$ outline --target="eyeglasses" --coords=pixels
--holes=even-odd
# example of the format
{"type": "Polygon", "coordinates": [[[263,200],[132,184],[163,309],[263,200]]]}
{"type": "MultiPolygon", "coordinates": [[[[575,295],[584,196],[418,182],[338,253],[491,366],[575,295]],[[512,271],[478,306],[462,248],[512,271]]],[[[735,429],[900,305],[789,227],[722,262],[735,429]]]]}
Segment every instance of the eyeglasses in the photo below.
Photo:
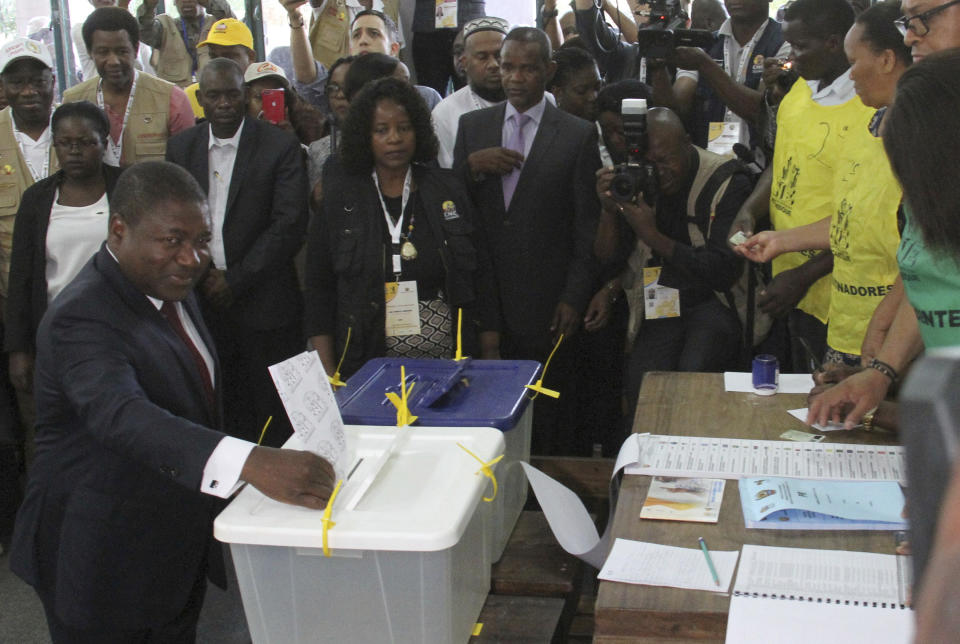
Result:
{"type": "Polygon", "coordinates": [[[53,80],[50,76],[46,74],[38,77],[3,77],[3,84],[16,92],[20,92],[29,87],[38,92],[48,89],[53,80]]]}
{"type": "Polygon", "coordinates": [[[74,147],[81,151],[85,148],[92,148],[98,146],[101,142],[100,140],[91,138],[78,139],[74,140],[54,138],[53,142],[54,146],[66,150],[72,150],[74,147]]]}
{"type": "Polygon", "coordinates": [[[930,19],[939,14],[948,8],[954,5],[960,4],[960,0],[950,0],[950,1],[919,14],[910,17],[902,16],[894,21],[896,27],[902,36],[906,36],[908,31],[919,37],[927,35],[930,30],[930,19]]]}
{"type": "MultiPolygon", "coordinates": [[[[326,86],[326,91],[328,95],[332,95],[340,93],[345,93],[342,86],[335,83],[331,83],[326,86]]],[[[960,0],[954,0],[959,2],[960,0]]]]}

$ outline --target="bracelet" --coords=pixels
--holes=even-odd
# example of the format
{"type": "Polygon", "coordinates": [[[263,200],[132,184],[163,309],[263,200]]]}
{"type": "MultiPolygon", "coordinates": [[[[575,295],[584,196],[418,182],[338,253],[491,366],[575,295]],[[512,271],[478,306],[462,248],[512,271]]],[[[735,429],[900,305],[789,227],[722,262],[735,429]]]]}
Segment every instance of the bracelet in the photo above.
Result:
{"type": "Polygon", "coordinates": [[[890,379],[892,384],[898,383],[899,377],[897,371],[890,365],[873,357],[873,359],[868,363],[867,368],[873,369],[881,373],[890,379]]]}
{"type": "Polygon", "coordinates": [[[616,286],[615,280],[613,280],[604,285],[604,288],[607,292],[607,297],[609,305],[615,304],[619,300],[620,294],[621,289],[616,286]]]}
{"type": "Polygon", "coordinates": [[[302,14],[298,14],[297,16],[299,19],[299,24],[294,24],[291,22],[289,22],[290,15],[288,13],[288,23],[291,29],[298,29],[303,27],[305,23],[302,14]]]}
{"type": "Polygon", "coordinates": [[[550,20],[557,17],[559,14],[559,10],[555,9],[551,11],[544,10],[543,9],[541,13],[542,21],[545,24],[550,20]]]}
{"type": "Polygon", "coordinates": [[[875,417],[878,407],[875,407],[869,411],[864,414],[861,420],[862,426],[864,431],[873,431],[874,427],[874,423],[875,417]]]}

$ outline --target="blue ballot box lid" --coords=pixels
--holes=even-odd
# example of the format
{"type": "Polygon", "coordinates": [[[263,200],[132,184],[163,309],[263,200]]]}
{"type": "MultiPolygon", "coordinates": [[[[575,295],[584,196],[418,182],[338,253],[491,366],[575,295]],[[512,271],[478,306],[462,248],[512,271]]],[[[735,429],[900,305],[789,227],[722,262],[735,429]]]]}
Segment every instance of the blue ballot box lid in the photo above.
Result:
{"type": "Polygon", "coordinates": [[[458,427],[491,426],[506,432],[515,426],[529,403],[532,393],[524,385],[534,384],[541,370],[540,362],[533,361],[485,360],[464,360],[460,361],[423,359],[379,358],[368,361],[336,394],[344,422],[348,424],[371,425],[395,425],[396,411],[385,395],[389,392],[400,393],[400,365],[405,369],[407,386],[414,385],[409,401],[410,411],[419,418],[414,425],[458,427]]]}

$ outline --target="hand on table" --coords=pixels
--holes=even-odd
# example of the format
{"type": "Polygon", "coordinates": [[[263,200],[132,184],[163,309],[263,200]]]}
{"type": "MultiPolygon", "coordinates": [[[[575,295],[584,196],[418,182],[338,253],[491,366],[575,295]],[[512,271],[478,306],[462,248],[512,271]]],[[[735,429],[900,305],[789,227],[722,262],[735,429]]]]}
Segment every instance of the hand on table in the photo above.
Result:
{"type": "Polygon", "coordinates": [[[808,424],[817,423],[825,426],[828,422],[843,423],[845,429],[851,429],[860,422],[865,413],[876,408],[885,397],[891,381],[884,375],[873,369],[867,369],[850,376],[827,390],[813,396],[809,401],[808,424]]]}

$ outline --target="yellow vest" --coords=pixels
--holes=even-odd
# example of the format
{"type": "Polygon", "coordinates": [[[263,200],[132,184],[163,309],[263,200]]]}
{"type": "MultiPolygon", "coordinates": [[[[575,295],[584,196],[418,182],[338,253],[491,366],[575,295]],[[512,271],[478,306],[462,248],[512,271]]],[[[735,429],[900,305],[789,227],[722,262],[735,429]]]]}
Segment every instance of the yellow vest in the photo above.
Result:
{"type": "MultiPolygon", "coordinates": [[[[168,126],[171,95],[173,84],[142,72],[138,76],[136,91],[127,124],[122,136],[122,156],[120,162],[121,167],[126,167],[139,161],[150,160],[163,160],[165,156],[166,143],[169,136],[168,126]]],[[[99,78],[93,78],[69,89],[63,93],[63,102],[70,102],[86,100],[96,104],[99,78]]]]}
{"type": "Polygon", "coordinates": [[[897,227],[897,211],[902,195],[899,184],[893,173],[883,147],[882,139],[872,136],[868,130],[869,118],[860,129],[855,129],[844,139],[835,180],[836,188],[835,211],[832,215],[830,237],[834,263],[832,276],[828,334],[827,340],[830,347],[846,353],[859,354],[866,328],[876,307],[892,286],[898,274],[896,255],[900,239],[897,227]]]}
{"type": "MultiPolygon", "coordinates": [[[[12,108],[7,107],[0,112],[0,296],[6,298],[15,218],[23,192],[34,183],[33,177],[23,157],[13,132],[13,121],[12,108]]],[[[59,168],[59,163],[52,145],[49,154],[49,174],[54,174],[59,168]]]]}
{"type": "MultiPolygon", "coordinates": [[[[338,9],[336,2],[328,2],[318,18],[311,15],[308,37],[315,59],[321,63],[324,67],[329,68],[337,59],[348,55],[350,42],[350,29],[349,12],[345,9],[338,9]]],[[[399,0],[384,0],[384,13],[396,23],[398,19],[399,9],[399,0]]]]}
{"type": "MultiPolygon", "coordinates": [[[[157,60],[154,66],[158,77],[184,88],[193,82],[192,69],[192,59],[187,49],[180,31],[173,17],[166,14],[158,14],[157,19],[163,28],[162,44],[160,48],[153,53],[157,60]]],[[[198,59],[198,67],[197,74],[204,67],[209,60],[208,48],[204,46],[197,49],[198,59]]],[[[210,28],[216,20],[213,16],[208,14],[204,19],[201,31],[199,42],[203,42],[210,28]]]]}
{"type": "MultiPolygon", "coordinates": [[[[835,209],[834,179],[841,147],[853,128],[862,128],[873,113],[856,97],[840,105],[822,106],[812,100],[812,92],[805,79],[799,79],[781,103],[777,117],[777,135],[772,167],[773,177],[770,204],[771,222],[775,230],[785,230],[809,224],[831,216],[835,209]]],[[[827,322],[830,296],[830,278],[824,277],[812,285],[796,307],[822,321],[827,322]]],[[[773,275],[800,266],[820,251],[803,251],[784,254],[773,260],[773,275]]]]}

